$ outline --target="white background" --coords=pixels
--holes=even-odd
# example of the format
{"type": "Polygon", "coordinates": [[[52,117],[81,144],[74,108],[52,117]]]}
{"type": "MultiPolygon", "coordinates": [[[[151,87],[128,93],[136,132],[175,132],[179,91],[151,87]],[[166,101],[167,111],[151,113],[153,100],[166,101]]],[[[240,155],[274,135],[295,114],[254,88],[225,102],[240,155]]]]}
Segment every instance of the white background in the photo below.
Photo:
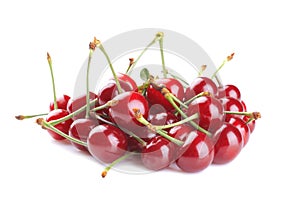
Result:
{"type": "Polygon", "coordinates": [[[12,1],[0,2],[0,38],[1,124],[1,148],[0,193],[1,199],[149,199],[184,199],[188,197],[194,199],[271,199],[277,197],[281,199],[299,199],[299,141],[299,105],[297,100],[299,80],[297,69],[299,65],[299,10],[295,1],[216,1],[184,1],[180,3],[173,1],[106,1],[85,1],[81,3],[74,1],[12,1]],[[56,142],[32,120],[18,121],[13,118],[18,114],[29,114],[47,111],[49,102],[52,98],[50,76],[46,58],[46,51],[52,55],[58,95],[64,93],[72,94],[76,76],[88,53],[88,45],[94,35],[103,41],[122,32],[147,27],[163,28],[180,32],[195,41],[204,48],[217,65],[231,52],[235,52],[236,56],[221,72],[223,82],[238,85],[249,109],[260,111],[262,116],[247,146],[233,162],[222,166],[211,166],[201,173],[191,174],[175,172],[166,170],[145,175],[130,175],[111,171],[105,180],[100,178],[103,166],[86,155],[63,143],[56,142]]]}

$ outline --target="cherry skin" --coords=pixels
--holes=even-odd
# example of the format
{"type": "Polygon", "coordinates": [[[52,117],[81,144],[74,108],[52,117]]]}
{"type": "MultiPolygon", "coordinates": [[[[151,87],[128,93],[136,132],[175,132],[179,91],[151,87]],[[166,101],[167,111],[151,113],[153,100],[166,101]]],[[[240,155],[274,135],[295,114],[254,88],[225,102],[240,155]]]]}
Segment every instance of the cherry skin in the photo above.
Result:
{"type": "MultiPolygon", "coordinates": [[[[97,120],[88,118],[83,118],[81,119],[76,119],[71,125],[69,131],[69,135],[84,142],[87,142],[87,139],[89,134],[92,129],[98,125],[99,125],[99,122],[97,120]]],[[[81,145],[73,142],[70,143],[78,149],[84,151],[88,151],[87,147],[81,145]]]]}
{"type": "MultiPolygon", "coordinates": [[[[67,110],[67,104],[70,99],[70,96],[64,94],[64,95],[58,98],[57,97],[57,101],[56,99],[58,109],[62,109],[67,110]]],[[[50,111],[54,110],[54,102],[51,102],[49,108],[50,111]]]]}
{"type": "Polygon", "coordinates": [[[119,126],[127,129],[133,132],[137,135],[139,136],[139,132],[144,129],[145,129],[145,126],[139,122],[136,118],[135,114],[135,110],[138,109],[141,115],[146,119],[147,119],[149,110],[147,100],[139,93],[131,91],[132,92],[125,92],[116,96],[114,99],[117,103],[109,108],[109,115],[112,121],[119,126]]]}
{"type": "MultiPolygon", "coordinates": [[[[161,92],[156,89],[151,85],[147,88],[147,99],[149,103],[149,104],[154,105],[159,104],[164,107],[167,111],[171,111],[175,110],[173,106],[171,104],[164,96],[161,92]]],[[[155,83],[158,85],[162,84],[163,85],[176,97],[180,100],[182,101],[184,96],[184,89],[182,85],[177,79],[171,78],[163,78],[155,80],[155,83]]]]}
{"type": "Polygon", "coordinates": [[[213,96],[217,96],[218,92],[218,89],[216,85],[210,78],[204,77],[197,77],[197,78],[193,80],[193,81],[190,85],[186,90],[185,95],[185,101],[186,101],[192,98],[196,95],[202,92],[208,92],[213,96]]]}
{"type": "Polygon", "coordinates": [[[209,166],[212,162],[214,157],[214,150],[213,145],[209,137],[205,134],[199,131],[197,131],[197,136],[195,137],[194,138],[185,151],[176,161],[177,166],[182,170],[186,172],[198,172],[203,170],[209,166]]]}
{"type": "MultiPolygon", "coordinates": [[[[67,110],[61,109],[56,109],[54,110],[49,112],[46,117],[46,121],[49,122],[53,120],[56,120],[66,116],[70,114],[69,113],[67,110]]],[[[53,126],[56,128],[66,134],[68,134],[68,131],[73,121],[74,120],[70,119],[53,126]]],[[[64,140],[65,138],[63,137],[51,130],[47,129],[47,130],[52,137],[56,140],[64,140]]]]}
{"type": "Polygon", "coordinates": [[[117,75],[119,81],[127,82],[130,86],[132,91],[134,91],[138,88],[136,83],[129,75],[118,72],[117,75]]]}
{"type": "Polygon", "coordinates": [[[250,135],[250,131],[249,127],[246,122],[242,119],[238,117],[230,117],[228,121],[228,123],[229,123],[236,127],[240,132],[242,136],[243,140],[243,147],[248,143],[250,135]]]}
{"type": "MultiPolygon", "coordinates": [[[[244,111],[244,107],[241,102],[237,99],[231,97],[227,97],[225,98],[221,98],[220,100],[224,107],[224,110],[229,111],[233,111],[242,112],[244,111]]],[[[242,118],[242,115],[226,114],[225,117],[225,121],[228,121],[230,117],[234,116],[237,117],[242,118]]]]}
{"type": "Polygon", "coordinates": [[[194,120],[194,122],[204,129],[213,133],[221,127],[224,121],[223,106],[219,100],[213,97],[205,96],[203,96],[196,99],[189,104],[189,106],[187,110],[187,115],[190,116],[194,114],[198,113],[199,117],[199,118],[194,120]]]}
{"type": "MultiPolygon", "coordinates": [[[[82,95],[77,98],[73,99],[70,99],[67,105],[67,109],[69,113],[71,113],[77,110],[86,105],[86,95],[82,95]]],[[[84,111],[80,112],[80,113],[73,117],[73,120],[80,119],[80,118],[84,118],[86,114],[84,109],[84,111]]],[[[91,92],[89,92],[90,100],[91,101],[97,98],[97,95],[95,93],[91,92]]],[[[95,106],[91,106],[91,108],[99,106],[97,102],[95,106]]]]}
{"type": "Polygon", "coordinates": [[[250,132],[251,134],[254,130],[255,128],[255,124],[256,122],[257,121],[253,120],[250,122],[248,122],[249,118],[248,116],[244,116],[243,119],[247,124],[249,126],[250,132]]]}
{"type": "Polygon", "coordinates": [[[143,148],[141,155],[141,159],[145,167],[149,169],[157,171],[158,170],[165,168],[169,166],[173,160],[174,150],[174,143],[173,143],[166,139],[160,136],[156,136],[149,141],[145,148],[143,148]]]}
{"type": "Polygon", "coordinates": [[[219,87],[218,89],[219,93],[218,98],[232,97],[233,98],[240,100],[241,98],[241,94],[239,89],[234,85],[228,84],[223,87],[219,87]]]}
{"type": "Polygon", "coordinates": [[[243,140],[242,135],[238,129],[234,126],[233,125],[226,122],[225,121],[221,128],[217,131],[216,136],[217,137],[218,137],[214,147],[215,152],[214,156],[213,163],[218,164],[225,164],[231,162],[240,152],[243,146],[243,140]]]}
{"type": "Polygon", "coordinates": [[[102,124],[95,127],[91,130],[87,140],[88,149],[92,156],[98,160],[106,163],[110,163],[122,156],[126,153],[127,149],[127,139],[125,133],[118,128],[114,126],[107,124],[102,124]]]}

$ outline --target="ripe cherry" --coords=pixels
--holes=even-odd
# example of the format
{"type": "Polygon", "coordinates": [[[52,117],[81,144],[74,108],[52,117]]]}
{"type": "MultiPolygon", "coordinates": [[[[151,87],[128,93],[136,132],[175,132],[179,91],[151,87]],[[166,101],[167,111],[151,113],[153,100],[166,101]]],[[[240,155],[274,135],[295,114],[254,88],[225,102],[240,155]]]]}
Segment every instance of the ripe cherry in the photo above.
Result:
{"type": "Polygon", "coordinates": [[[193,80],[193,81],[190,85],[186,90],[185,95],[185,101],[186,101],[192,98],[196,95],[202,92],[208,92],[213,96],[217,96],[218,92],[218,89],[215,83],[210,78],[204,77],[197,77],[197,78],[193,80]]]}
{"type": "Polygon", "coordinates": [[[219,93],[218,98],[232,97],[233,98],[240,100],[241,98],[241,94],[239,89],[234,85],[228,84],[223,87],[219,87],[218,89],[219,93]]]}
{"type": "MultiPolygon", "coordinates": [[[[164,85],[175,97],[181,101],[183,100],[184,94],[184,89],[182,85],[177,79],[171,78],[160,78],[162,79],[157,79],[155,80],[155,84],[159,86],[160,85],[164,85]]],[[[167,111],[171,111],[175,110],[171,103],[168,101],[160,91],[153,87],[153,85],[150,85],[147,89],[147,99],[149,103],[149,104],[154,105],[159,104],[164,107],[167,111]]]]}
{"type": "MultiPolygon", "coordinates": [[[[244,110],[244,108],[242,104],[239,100],[232,97],[227,97],[225,98],[221,98],[220,100],[224,107],[224,110],[228,111],[232,111],[243,112],[244,110]]],[[[243,115],[226,114],[225,117],[225,121],[228,121],[230,117],[234,116],[237,117],[241,118],[242,116],[243,115]]]]}
{"type": "MultiPolygon", "coordinates": [[[[99,121],[98,121],[94,119],[87,118],[84,118],[80,119],[76,119],[71,125],[69,131],[69,135],[84,142],[87,142],[87,139],[89,134],[92,129],[98,125],[99,125],[99,121]]],[[[71,142],[73,146],[74,146],[80,150],[87,151],[88,151],[86,146],[81,145],[73,142],[71,142]]]]}
{"type": "Polygon", "coordinates": [[[250,135],[250,131],[249,127],[246,122],[242,119],[238,117],[233,117],[235,116],[228,118],[228,123],[229,123],[236,127],[240,132],[242,136],[243,140],[243,147],[248,143],[250,135]]]}
{"type": "Polygon", "coordinates": [[[224,164],[229,162],[233,160],[240,152],[243,146],[243,138],[241,132],[236,127],[229,123],[225,122],[224,123],[221,128],[217,131],[215,137],[216,135],[217,140],[214,147],[215,151],[213,162],[213,163],[218,164],[224,164]]]}
{"type": "Polygon", "coordinates": [[[159,170],[165,168],[169,166],[173,160],[174,152],[174,144],[161,136],[156,136],[149,141],[146,147],[144,147],[141,154],[141,158],[143,163],[146,168],[153,170],[159,170]]]}
{"type": "Polygon", "coordinates": [[[93,128],[90,133],[87,139],[88,150],[94,158],[103,162],[108,163],[112,162],[125,154],[127,150],[127,141],[125,133],[118,128],[114,126],[107,124],[102,124],[93,128]]]}
{"type": "Polygon", "coordinates": [[[209,137],[205,134],[199,131],[197,131],[197,135],[188,146],[188,147],[185,151],[176,161],[177,166],[184,171],[189,172],[197,172],[203,170],[209,166],[212,162],[214,157],[214,150],[213,145],[209,137]]]}
{"type": "Polygon", "coordinates": [[[129,75],[118,72],[117,75],[117,76],[120,82],[121,81],[128,83],[131,88],[132,91],[134,91],[138,88],[136,83],[129,75]]]}
{"type": "MultiPolygon", "coordinates": [[[[57,104],[57,108],[60,109],[68,110],[67,109],[67,105],[69,100],[70,100],[70,96],[64,94],[64,95],[56,99],[57,104]]],[[[49,108],[50,111],[54,110],[54,102],[51,102],[49,108]]]]}
{"type": "Polygon", "coordinates": [[[221,127],[224,120],[223,107],[223,106],[219,100],[213,97],[205,96],[203,96],[196,99],[190,103],[187,111],[187,115],[190,116],[196,113],[200,114],[199,115],[199,118],[194,120],[194,122],[204,129],[213,133],[221,127]]]}
{"type": "MultiPolygon", "coordinates": [[[[61,109],[56,109],[54,110],[49,112],[47,116],[46,117],[46,121],[49,122],[53,120],[56,120],[66,116],[69,115],[69,112],[65,110],[61,109]]],[[[63,133],[68,134],[69,129],[71,124],[72,124],[73,120],[71,119],[70,119],[53,126],[56,128],[63,132],[63,133]]],[[[65,138],[59,135],[53,131],[48,129],[47,130],[52,137],[56,140],[61,140],[65,139],[65,138]]]]}

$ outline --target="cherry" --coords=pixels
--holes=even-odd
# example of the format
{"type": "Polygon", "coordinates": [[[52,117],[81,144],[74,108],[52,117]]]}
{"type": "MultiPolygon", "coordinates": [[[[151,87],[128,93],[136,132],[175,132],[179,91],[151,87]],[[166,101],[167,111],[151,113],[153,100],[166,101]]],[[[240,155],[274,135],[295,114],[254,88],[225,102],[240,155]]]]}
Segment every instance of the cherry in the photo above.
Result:
{"type": "Polygon", "coordinates": [[[90,133],[87,139],[87,141],[88,149],[92,156],[97,159],[103,162],[108,163],[112,162],[120,157],[126,153],[127,147],[127,141],[125,133],[118,128],[108,124],[102,124],[93,128],[90,133]]]}
{"type": "MultiPolygon", "coordinates": [[[[224,107],[224,110],[228,111],[232,111],[243,112],[244,110],[244,108],[241,102],[238,100],[232,97],[227,97],[225,98],[221,98],[220,100],[224,107]]],[[[242,116],[241,115],[227,114],[225,116],[225,121],[228,121],[230,117],[234,116],[239,117],[241,118],[242,116]]]]}
{"type": "MultiPolygon", "coordinates": [[[[214,156],[214,150],[213,145],[209,137],[205,134],[199,131],[197,131],[197,135],[188,146],[188,147],[185,151],[176,161],[177,166],[181,169],[186,172],[198,172],[205,169],[206,168],[212,163],[214,156]]],[[[185,138],[189,135],[184,135],[185,138]]]]}
{"type": "Polygon", "coordinates": [[[194,120],[194,122],[204,129],[213,133],[214,132],[221,127],[224,120],[223,107],[220,101],[217,99],[213,97],[205,96],[203,96],[196,99],[190,103],[187,111],[187,115],[190,116],[196,113],[200,114],[199,115],[199,118],[194,120]]]}
{"type": "MultiPolygon", "coordinates": [[[[70,114],[69,113],[69,112],[65,110],[61,109],[56,109],[54,110],[49,112],[47,116],[46,117],[46,122],[50,122],[50,121],[59,119],[64,117],[70,114]]],[[[66,134],[68,134],[68,129],[69,131],[70,126],[72,123],[73,122],[72,119],[70,119],[55,125],[54,127],[66,134]]],[[[65,139],[65,138],[51,130],[47,129],[47,130],[52,137],[56,140],[61,140],[65,139]]]]}
{"type": "Polygon", "coordinates": [[[173,160],[174,152],[174,144],[168,140],[161,136],[156,136],[150,140],[145,148],[143,148],[141,155],[141,159],[145,167],[152,170],[159,170],[165,168],[169,166],[173,160]]]}
{"type": "Polygon", "coordinates": [[[109,111],[109,115],[113,122],[119,126],[123,127],[131,131],[137,135],[138,137],[140,131],[146,127],[142,124],[136,119],[134,110],[138,108],[140,112],[143,117],[147,119],[149,110],[147,100],[139,93],[131,91],[132,92],[125,92],[116,96],[113,100],[118,101],[114,105],[110,107],[109,111]]]}
{"type": "Polygon", "coordinates": [[[117,76],[119,80],[120,81],[127,82],[131,88],[132,91],[134,91],[138,88],[136,83],[129,75],[118,72],[117,75],[117,76]]]}
{"type": "Polygon", "coordinates": [[[218,98],[232,97],[233,98],[240,100],[241,98],[241,94],[238,88],[234,85],[232,85],[228,84],[223,87],[219,87],[218,90],[218,98]]]}
{"type": "Polygon", "coordinates": [[[248,122],[250,118],[248,116],[244,116],[243,119],[248,125],[250,130],[250,134],[251,133],[254,131],[255,127],[256,120],[252,120],[249,122],[248,122]]]}
{"type": "MultiPolygon", "coordinates": [[[[82,95],[74,99],[70,99],[67,105],[67,111],[71,113],[79,109],[87,104],[86,99],[86,95],[82,95]]],[[[84,111],[80,112],[80,113],[73,117],[73,120],[80,119],[80,118],[84,118],[86,113],[84,111]]],[[[97,95],[95,93],[91,92],[89,92],[89,99],[92,100],[97,99],[97,95]]],[[[96,103],[95,107],[97,107],[99,105],[96,103]]]]}
{"type": "Polygon", "coordinates": [[[193,80],[193,81],[190,85],[186,90],[185,95],[185,101],[186,101],[192,98],[196,95],[201,93],[202,92],[209,92],[211,95],[216,96],[217,96],[218,92],[218,89],[216,85],[212,80],[212,79],[205,77],[197,77],[197,78],[193,80]]]}
{"type": "MultiPolygon", "coordinates": [[[[69,135],[74,138],[81,140],[79,141],[87,142],[87,139],[89,134],[92,129],[98,125],[99,125],[99,123],[98,121],[94,119],[85,118],[83,119],[76,119],[71,125],[69,131],[69,135]]],[[[80,150],[87,151],[88,151],[86,146],[81,145],[73,142],[71,142],[73,146],[74,146],[80,150]]]]}
{"type": "MultiPolygon", "coordinates": [[[[70,101],[70,96],[64,94],[64,95],[56,99],[58,109],[63,109],[67,110],[67,106],[69,99],[70,101]]],[[[49,108],[50,111],[54,110],[54,102],[51,102],[49,108]]]]}
{"type": "Polygon", "coordinates": [[[250,135],[250,131],[249,127],[246,122],[242,119],[238,117],[233,117],[235,116],[228,118],[228,123],[229,123],[236,127],[240,132],[242,136],[243,140],[243,147],[248,143],[250,135]]]}
{"type": "MultiPolygon", "coordinates": [[[[152,106],[151,107],[149,111],[148,121],[152,124],[155,125],[161,125],[159,126],[165,125],[172,124],[179,121],[180,119],[180,118],[171,112],[167,112],[161,105],[157,104],[156,104],[152,106]]],[[[168,129],[165,130],[168,131],[168,129]]]]}
{"type": "Polygon", "coordinates": [[[243,146],[243,138],[241,133],[238,128],[231,124],[226,122],[225,121],[223,125],[222,126],[217,132],[215,136],[216,136],[217,140],[214,147],[215,151],[213,162],[213,163],[218,164],[224,164],[229,162],[233,160],[240,152],[243,146]]]}

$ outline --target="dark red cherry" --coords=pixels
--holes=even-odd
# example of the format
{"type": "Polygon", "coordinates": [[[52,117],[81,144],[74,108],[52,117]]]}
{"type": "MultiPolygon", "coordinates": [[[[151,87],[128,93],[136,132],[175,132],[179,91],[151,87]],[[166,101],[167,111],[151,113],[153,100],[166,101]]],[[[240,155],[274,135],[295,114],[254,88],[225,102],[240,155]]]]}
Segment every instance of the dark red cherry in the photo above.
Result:
{"type": "MultiPolygon", "coordinates": [[[[70,114],[69,113],[67,110],[61,109],[56,109],[54,110],[49,112],[47,116],[46,117],[46,121],[49,122],[53,120],[56,120],[66,116],[70,114]]],[[[56,128],[66,134],[68,134],[68,131],[73,121],[74,120],[70,119],[53,126],[56,128]]],[[[47,130],[52,137],[56,140],[64,140],[65,138],[63,137],[51,130],[47,129],[47,130]]]]}
{"type": "Polygon", "coordinates": [[[149,110],[147,100],[140,93],[134,92],[130,91],[132,92],[125,92],[116,96],[114,99],[117,103],[109,108],[109,115],[113,122],[119,126],[120,126],[134,132],[134,133],[138,135],[140,131],[138,131],[145,128],[145,126],[138,121],[137,120],[135,116],[135,112],[134,110],[138,109],[145,119],[147,119],[149,110]]]}
{"type": "Polygon", "coordinates": [[[186,101],[192,98],[196,95],[202,92],[208,92],[213,96],[217,96],[218,92],[218,89],[216,85],[210,78],[204,77],[197,77],[197,78],[193,80],[193,81],[190,85],[186,90],[185,95],[185,101],[186,101]]]}
{"type": "Polygon", "coordinates": [[[132,91],[134,91],[138,88],[136,83],[129,75],[118,72],[117,75],[117,76],[120,81],[127,82],[130,86],[132,91]]]}
{"type": "MultiPolygon", "coordinates": [[[[171,111],[175,109],[174,108],[171,104],[164,96],[161,92],[156,89],[151,85],[147,88],[147,99],[150,105],[151,104],[152,105],[159,104],[164,107],[167,111],[171,111]]],[[[182,85],[177,79],[171,78],[163,78],[155,80],[155,83],[158,85],[163,85],[176,97],[180,100],[182,101],[184,96],[184,89],[182,85]]]]}
{"type": "Polygon", "coordinates": [[[238,117],[230,117],[228,121],[228,123],[229,123],[236,127],[240,132],[242,136],[243,140],[243,147],[248,143],[250,135],[250,131],[249,127],[246,122],[242,119],[238,117]]]}
{"type": "MultiPolygon", "coordinates": [[[[86,95],[82,95],[74,99],[70,99],[67,105],[67,111],[71,113],[77,110],[86,105],[86,95]]],[[[86,111],[84,110],[77,115],[73,117],[73,120],[80,119],[80,118],[84,118],[86,114],[86,111]]],[[[90,97],[90,101],[91,101],[97,98],[97,95],[95,93],[91,92],[89,92],[90,97]]],[[[95,106],[91,106],[91,108],[99,106],[97,102],[95,106]]]]}
{"type": "MultiPolygon", "coordinates": [[[[201,132],[197,131],[197,136],[193,138],[193,139],[186,150],[185,151],[176,161],[177,166],[184,171],[189,172],[197,172],[203,170],[209,166],[212,163],[214,155],[214,150],[213,145],[209,137],[205,134],[201,132]]],[[[189,135],[186,135],[182,137],[186,137],[189,135]]]]}
{"type": "Polygon", "coordinates": [[[213,163],[218,164],[224,164],[229,162],[236,158],[237,156],[240,152],[243,146],[243,140],[242,136],[240,132],[236,127],[229,123],[225,122],[222,126],[216,133],[217,140],[214,147],[215,152],[214,156],[213,163]]]}
{"type": "MultiPolygon", "coordinates": [[[[59,96],[61,97],[57,98],[56,102],[57,102],[58,109],[62,109],[67,110],[67,104],[70,98],[68,95],[62,95],[64,96],[59,96]]],[[[51,102],[49,108],[50,111],[54,110],[54,102],[51,102]]]]}
{"type": "Polygon", "coordinates": [[[199,118],[194,120],[199,126],[213,133],[221,127],[224,121],[223,106],[219,100],[213,97],[205,96],[203,96],[196,99],[190,103],[187,111],[187,115],[190,116],[194,114],[198,113],[199,117],[199,118]]]}
{"type": "MultiPolygon", "coordinates": [[[[244,110],[244,108],[241,102],[237,99],[231,97],[227,97],[225,98],[221,98],[220,100],[224,107],[224,110],[228,111],[232,111],[243,112],[244,110]]],[[[225,117],[225,121],[228,121],[230,117],[234,116],[237,117],[242,118],[242,115],[226,114],[225,117]]]]}
{"type": "MultiPolygon", "coordinates": [[[[99,121],[95,120],[97,119],[81,118],[83,119],[76,119],[71,125],[69,131],[69,135],[84,142],[87,142],[87,139],[89,134],[92,129],[98,125],[99,125],[99,121]]],[[[76,143],[71,142],[73,146],[74,146],[79,149],[84,151],[88,151],[86,147],[76,143]]]]}
{"type": "Polygon", "coordinates": [[[240,100],[241,98],[241,94],[239,90],[235,85],[230,85],[230,84],[228,85],[223,86],[225,87],[220,87],[218,88],[219,92],[218,98],[221,98],[230,97],[240,100]]]}
{"type": "Polygon", "coordinates": [[[88,149],[92,156],[98,160],[99,160],[106,163],[110,163],[122,156],[126,153],[127,149],[127,139],[125,133],[118,128],[114,126],[107,124],[103,124],[97,126],[92,129],[87,139],[87,141],[88,149]]]}
{"type": "Polygon", "coordinates": [[[150,140],[146,146],[142,151],[141,156],[142,161],[145,167],[152,170],[159,170],[165,168],[169,166],[173,160],[174,152],[174,143],[173,143],[166,139],[160,136],[156,136],[150,140]]]}

